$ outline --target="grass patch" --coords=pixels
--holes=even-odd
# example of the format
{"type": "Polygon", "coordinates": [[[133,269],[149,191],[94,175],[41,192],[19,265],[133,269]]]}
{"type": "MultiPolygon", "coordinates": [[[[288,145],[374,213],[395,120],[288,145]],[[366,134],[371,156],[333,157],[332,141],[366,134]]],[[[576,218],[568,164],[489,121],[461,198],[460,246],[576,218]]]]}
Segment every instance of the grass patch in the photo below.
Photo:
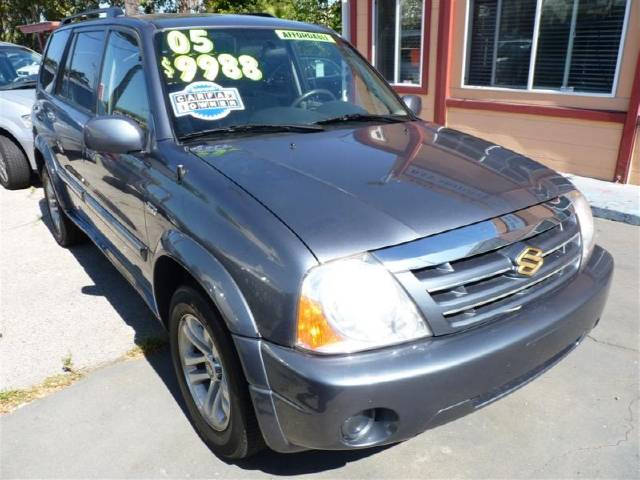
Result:
{"type": "Polygon", "coordinates": [[[31,396],[30,396],[28,391],[22,390],[8,390],[0,392],[0,413],[6,413],[11,405],[19,405],[26,402],[30,400],[31,396]]]}
{"type": "Polygon", "coordinates": [[[73,362],[71,353],[68,353],[66,356],[61,359],[62,361],[62,368],[64,372],[73,372],[74,370],[73,366],[73,362]]]}
{"type": "Polygon", "coordinates": [[[41,384],[25,389],[6,390],[0,392],[0,414],[5,414],[10,412],[22,405],[66,387],[74,383],[78,380],[83,377],[83,373],[73,370],[64,373],[47,377],[41,384]]]}
{"type": "MultiPolygon", "coordinates": [[[[69,386],[84,377],[86,371],[77,370],[74,366],[71,353],[69,353],[61,359],[63,373],[48,377],[40,384],[29,388],[0,391],[0,415],[9,413],[21,406],[32,401],[69,386]]],[[[128,359],[132,359],[149,356],[162,350],[167,346],[167,338],[156,338],[152,337],[137,341],[135,347],[126,352],[123,358],[128,359]]]]}
{"type": "Polygon", "coordinates": [[[136,341],[136,346],[128,351],[125,355],[125,357],[130,359],[139,358],[144,356],[148,356],[158,352],[165,348],[167,344],[166,338],[162,338],[152,337],[136,341]]]}

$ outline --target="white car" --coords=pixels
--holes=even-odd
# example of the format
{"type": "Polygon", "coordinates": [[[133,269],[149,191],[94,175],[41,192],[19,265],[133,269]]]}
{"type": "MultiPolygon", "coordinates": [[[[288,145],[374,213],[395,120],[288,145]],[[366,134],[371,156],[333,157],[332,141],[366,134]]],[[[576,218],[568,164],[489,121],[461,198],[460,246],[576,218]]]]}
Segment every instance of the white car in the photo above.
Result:
{"type": "Polygon", "coordinates": [[[38,71],[42,56],[27,48],[9,43],[0,42],[0,184],[8,189],[17,189],[29,186],[33,173],[37,168],[34,155],[32,126],[31,121],[31,108],[33,104],[38,71]]]}

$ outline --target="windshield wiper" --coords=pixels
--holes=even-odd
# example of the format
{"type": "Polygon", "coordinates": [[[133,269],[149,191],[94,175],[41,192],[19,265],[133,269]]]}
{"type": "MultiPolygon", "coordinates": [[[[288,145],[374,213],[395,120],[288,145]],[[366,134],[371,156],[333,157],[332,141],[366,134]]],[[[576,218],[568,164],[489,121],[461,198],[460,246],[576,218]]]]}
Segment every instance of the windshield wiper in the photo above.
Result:
{"type": "Polygon", "coordinates": [[[1,86],[0,85],[0,90],[11,90],[27,88],[31,88],[35,87],[36,83],[37,83],[36,80],[19,80],[7,85],[1,86]]]}
{"type": "Polygon", "coordinates": [[[410,119],[408,116],[400,115],[385,115],[371,114],[353,113],[314,122],[315,125],[324,125],[341,123],[352,122],[361,122],[376,121],[388,123],[397,123],[406,121],[410,119]]]}
{"type": "Polygon", "coordinates": [[[324,130],[321,126],[317,125],[293,124],[248,124],[244,125],[234,125],[226,127],[196,131],[182,135],[179,139],[184,140],[209,136],[230,134],[237,133],[262,133],[285,132],[289,132],[310,133],[324,130]]]}

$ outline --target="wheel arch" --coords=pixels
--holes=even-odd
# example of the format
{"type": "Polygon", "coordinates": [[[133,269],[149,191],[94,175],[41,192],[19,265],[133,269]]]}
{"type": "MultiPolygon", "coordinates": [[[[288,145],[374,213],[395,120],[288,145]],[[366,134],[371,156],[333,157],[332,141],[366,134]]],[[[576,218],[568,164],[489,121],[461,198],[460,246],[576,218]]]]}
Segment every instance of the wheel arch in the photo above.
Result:
{"type": "Polygon", "coordinates": [[[206,294],[220,314],[230,332],[242,336],[260,338],[260,334],[250,309],[242,293],[236,283],[221,262],[191,238],[177,231],[172,231],[163,236],[154,261],[153,274],[153,296],[157,314],[164,325],[168,327],[169,310],[172,294],[183,284],[194,284],[206,294]]]}
{"type": "Polygon", "coordinates": [[[49,146],[43,138],[39,135],[35,137],[34,144],[34,153],[38,167],[38,174],[42,177],[43,170],[47,170],[53,187],[58,197],[59,202],[65,211],[69,211],[71,207],[71,202],[68,196],[68,192],[64,183],[57,173],[58,171],[54,155],[49,146]]]}
{"type": "Polygon", "coordinates": [[[39,135],[37,135],[34,140],[34,154],[36,158],[36,163],[40,174],[45,167],[46,167],[50,173],[54,173],[56,170],[55,159],[53,153],[50,148],[46,141],[39,135]]]}
{"type": "Polygon", "coordinates": [[[44,156],[41,151],[37,148],[34,148],[34,157],[38,174],[39,174],[41,177],[43,168],[45,168],[45,160],[44,156]]]}

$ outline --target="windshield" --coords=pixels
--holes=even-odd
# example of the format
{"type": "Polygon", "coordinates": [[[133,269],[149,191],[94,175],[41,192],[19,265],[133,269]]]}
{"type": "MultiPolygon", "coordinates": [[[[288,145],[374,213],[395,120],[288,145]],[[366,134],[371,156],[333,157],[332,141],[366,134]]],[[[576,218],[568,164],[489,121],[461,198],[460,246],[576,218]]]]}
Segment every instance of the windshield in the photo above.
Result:
{"type": "Polygon", "coordinates": [[[41,60],[40,55],[28,49],[19,47],[0,47],[0,88],[4,89],[16,87],[25,84],[31,84],[36,80],[41,60]]]}
{"type": "Polygon", "coordinates": [[[167,30],[159,33],[157,40],[158,63],[173,114],[175,131],[178,137],[190,137],[206,131],[258,125],[277,125],[300,126],[365,120],[372,116],[395,118],[397,122],[408,118],[407,110],[390,89],[360,57],[340,38],[325,33],[258,28],[228,29],[209,29],[167,30]]]}

